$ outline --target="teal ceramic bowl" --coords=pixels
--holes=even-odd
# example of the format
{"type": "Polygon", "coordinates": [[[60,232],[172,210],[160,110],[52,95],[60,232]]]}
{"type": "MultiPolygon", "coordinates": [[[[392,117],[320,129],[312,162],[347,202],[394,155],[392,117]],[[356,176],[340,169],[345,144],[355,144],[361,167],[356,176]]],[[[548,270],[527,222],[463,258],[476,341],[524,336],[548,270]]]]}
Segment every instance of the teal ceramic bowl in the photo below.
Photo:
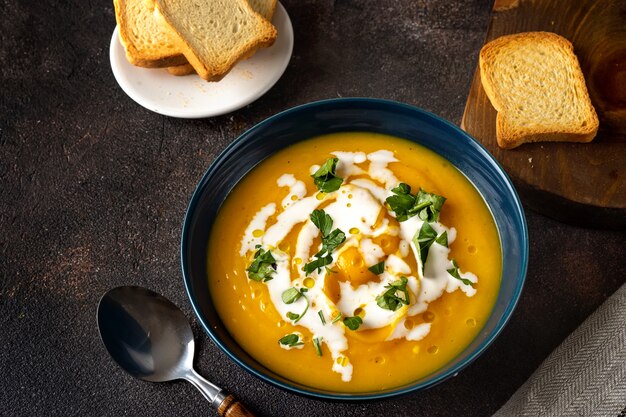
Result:
{"type": "Polygon", "coordinates": [[[290,391],[312,397],[336,400],[372,400],[400,395],[424,389],[439,383],[456,374],[477,358],[494,341],[509,319],[520,296],[525,278],[528,259],[528,235],[523,209],[515,190],[509,179],[495,159],[476,141],[456,126],[430,113],[415,107],[395,102],[375,99],[348,98],[321,101],[303,105],[284,111],[256,125],[232,142],[209,167],[193,194],[184,220],[181,245],[181,259],[184,282],[191,303],[199,321],[212,340],[230,358],[250,373],[271,384],[290,391]],[[207,282],[207,245],[213,222],[223,201],[242,177],[268,156],[294,143],[324,134],[354,131],[365,131],[387,134],[407,139],[430,149],[451,162],[469,179],[482,195],[493,215],[500,235],[503,258],[503,272],[500,289],[495,306],[486,324],[475,340],[456,358],[434,373],[406,385],[382,391],[349,394],[322,390],[296,383],[269,370],[249,355],[235,342],[222,323],[213,305],[207,282]]]}

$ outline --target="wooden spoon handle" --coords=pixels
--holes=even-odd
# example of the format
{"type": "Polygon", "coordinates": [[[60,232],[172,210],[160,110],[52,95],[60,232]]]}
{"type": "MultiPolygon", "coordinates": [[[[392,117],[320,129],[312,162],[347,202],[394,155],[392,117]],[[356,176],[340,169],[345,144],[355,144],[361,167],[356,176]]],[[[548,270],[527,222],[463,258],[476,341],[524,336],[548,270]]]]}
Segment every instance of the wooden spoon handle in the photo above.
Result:
{"type": "Polygon", "coordinates": [[[251,412],[239,401],[230,393],[221,403],[218,408],[218,415],[221,417],[255,417],[255,415],[251,412]]]}

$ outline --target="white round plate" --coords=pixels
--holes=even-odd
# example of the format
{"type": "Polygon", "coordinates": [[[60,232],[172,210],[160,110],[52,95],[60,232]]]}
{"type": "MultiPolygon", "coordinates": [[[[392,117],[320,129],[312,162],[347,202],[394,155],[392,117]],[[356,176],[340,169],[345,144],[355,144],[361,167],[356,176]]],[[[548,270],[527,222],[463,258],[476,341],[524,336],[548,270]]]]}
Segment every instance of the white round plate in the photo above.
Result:
{"type": "Polygon", "coordinates": [[[113,32],[110,49],[110,60],[113,73],[118,83],[127,95],[143,107],[160,114],[182,118],[201,118],[225,114],[243,107],[259,98],[271,88],[283,74],[290,60],[293,47],[293,29],[288,15],[282,4],[278,3],[272,22],[278,31],[277,39],[271,47],[258,50],[250,59],[240,61],[220,82],[206,82],[197,75],[179,76],[170,75],[165,69],[152,69],[137,67],[129,63],[126,58],[124,49],[119,40],[118,27],[113,32]]]}

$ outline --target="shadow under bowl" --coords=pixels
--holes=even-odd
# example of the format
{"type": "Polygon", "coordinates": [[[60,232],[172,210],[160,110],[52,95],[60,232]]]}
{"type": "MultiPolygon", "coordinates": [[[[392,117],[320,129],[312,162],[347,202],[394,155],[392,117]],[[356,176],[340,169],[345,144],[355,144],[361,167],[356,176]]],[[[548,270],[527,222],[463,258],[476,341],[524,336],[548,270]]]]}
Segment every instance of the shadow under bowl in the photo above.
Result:
{"type": "Polygon", "coordinates": [[[506,324],[520,296],[525,278],[528,259],[528,234],[523,208],[509,179],[497,162],[481,145],[456,126],[430,113],[412,106],[385,100],[361,98],[348,98],[319,101],[292,108],[269,118],[244,133],[228,146],[210,166],[197,187],[190,201],[184,221],[181,242],[181,260],[184,283],[195,314],[210,338],[236,363],[257,377],[278,387],[307,396],[335,400],[372,400],[400,395],[430,387],[456,374],[479,356],[494,340],[506,324]],[[500,236],[503,261],[501,287],[493,310],[485,326],[473,341],[463,352],[441,369],[412,383],[383,391],[355,393],[332,392],[303,385],[276,374],[258,362],[240,347],[225,328],[213,304],[209,290],[207,272],[207,247],[212,225],[222,204],[235,185],[252,169],[270,155],[294,143],[324,134],[356,131],[382,133],[406,139],[428,148],[448,160],[471,181],[483,197],[492,212],[500,236]]]}

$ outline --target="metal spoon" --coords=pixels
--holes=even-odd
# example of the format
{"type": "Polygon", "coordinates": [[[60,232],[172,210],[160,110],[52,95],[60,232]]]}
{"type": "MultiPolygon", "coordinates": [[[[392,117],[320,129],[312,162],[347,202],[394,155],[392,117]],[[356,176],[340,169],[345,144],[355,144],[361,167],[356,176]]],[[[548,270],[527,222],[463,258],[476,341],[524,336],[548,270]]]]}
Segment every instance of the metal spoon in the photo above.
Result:
{"type": "Polygon", "coordinates": [[[183,379],[193,384],[216,409],[220,417],[253,417],[254,415],[232,396],[200,376],[193,368],[194,340],[191,328],[186,318],[180,309],[170,301],[158,294],[145,288],[132,286],[116,287],[104,294],[99,303],[97,311],[97,322],[101,338],[106,348],[115,361],[126,371],[134,377],[151,382],[162,382],[183,379]]]}

